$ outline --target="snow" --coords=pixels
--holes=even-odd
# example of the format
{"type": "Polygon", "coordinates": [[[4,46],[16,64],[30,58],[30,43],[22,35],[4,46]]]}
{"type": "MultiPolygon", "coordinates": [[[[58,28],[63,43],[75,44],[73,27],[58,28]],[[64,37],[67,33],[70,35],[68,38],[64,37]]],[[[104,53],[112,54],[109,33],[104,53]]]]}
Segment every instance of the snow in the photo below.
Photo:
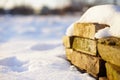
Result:
{"type": "Polygon", "coordinates": [[[4,42],[13,39],[11,40],[16,39],[16,40],[19,39],[23,39],[21,40],[25,39],[34,40],[32,39],[37,40],[45,41],[43,40],[46,39],[44,40],[49,39],[51,40],[52,39],[60,40],[64,34],[67,27],[67,26],[79,18],[77,16],[75,17],[65,16],[67,17],[63,16],[33,16],[35,17],[29,16],[13,16],[7,15],[5,16],[0,16],[0,42],[4,42]],[[51,18],[55,17],[54,18],[54,19],[51,18]]]}
{"type": "MultiPolygon", "coordinates": [[[[9,50],[7,49],[7,46],[9,48],[8,45],[6,45],[6,44],[10,44],[9,46],[13,46],[11,45],[12,42],[8,42],[8,43],[6,43],[5,45],[4,44],[2,45],[3,47],[1,48],[4,50],[6,49],[8,51],[2,51],[1,59],[0,59],[0,78],[1,78],[1,80],[19,80],[19,79],[22,79],[22,80],[61,80],[62,77],[62,80],[95,80],[86,73],[83,74],[77,71],[77,69],[75,69],[75,67],[71,69],[71,66],[70,63],[66,60],[64,47],[62,45],[58,45],[58,43],[56,43],[56,45],[58,45],[58,46],[52,49],[51,49],[51,47],[48,45],[48,47],[50,47],[50,49],[49,50],[47,49],[46,48],[43,50],[40,49],[38,50],[38,49],[35,49],[33,50],[33,48],[32,48],[33,46],[38,46],[39,43],[39,49],[41,47],[43,48],[41,45],[43,45],[43,44],[40,44],[40,42],[38,42],[36,43],[36,41],[35,42],[34,41],[33,42],[26,41],[30,43],[26,45],[21,45],[21,43],[19,41],[18,42],[16,41],[16,43],[13,43],[15,48],[16,47],[16,49],[18,48],[18,45],[21,45],[19,48],[22,48],[21,50],[16,50],[15,52],[14,49],[11,49],[11,52],[9,52],[9,50]],[[4,47],[5,49],[3,49],[4,47]]],[[[22,44],[24,44],[25,42],[22,43],[22,44]]],[[[53,44],[55,44],[53,41],[53,44]]]]}
{"type": "Polygon", "coordinates": [[[77,19],[77,16],[73,18],[74,17],[66,16],[62,17],[56,16],[46,16],[48,17],[42,16],[43,17],[35,16],[27,16],[29,17],[23,16],[2,16],[1,18],[0,16],[1,29],[0,33],[1,33],[2,38],[0,46],[0,80],[96,80],[90,76],[86,73],[82,73],[77,70],[75,66],[71,65],[66,59],[65,52],[64,48],[62,44],[61,38],[57,38],[63,36],[67,26],[77,19]],[[52,28],[53,33],[50,32],[52,31],[48,31],[49,34],[43,33],[40,31],[44,28],[50,29],[52,28]],[[29,31],[29,26],[33,28],[34,28],[35,31],[32,33],[35,35],[27,34],[25,33],[29,31]],[[53,35],[59,33],[60,30],[63,34],[58,36],[59,35],[53,35]],[[19,30],[24,30],[20,32],[19,31],[19,30]],[[48,37],[43,37],[43,36],[47,36],[48,37]],[[55,27],[58,27],[58,30],[57,28],[55,27]],[[53,31],[56,30],[57,29],[57,31],[53,31]],[[7,23],[5,22],[8,21],[7,23]],[[40,36],[43,35],[42,37],[40,36]],[[14,31],[14,35],[13,33],[14,31]]]}
{"type": "MultiPolygon", "coordinates": [[[[120,19],[120,7],[115,5],[98,5],[100,6],[96,6],[92,7],[85,12],[82,16],[77,22],[88,22],[93,23],[91,22],[95,23],[94,22],[102,24],[107,24],[111,27],[108,29],[109,28],[105,29],[107,28],[104,29],[106,30],[102,29],[103,31],[100,30],[100,32],[98,31],[95,36],[95,37],[98,38],[106,37],[107,36],[111,36],[120,37],[120,23],[119,25],[120,21],[119,23],[120,19]],[[100,36],[98,37],[96,37],[96,36],[100,36]]],[[[72,26],[69,27],[66,32],[66,35],[71,36],[73,35],[70,33],[73,33],[73,26],[74,22],[72,25],[72,26]]]]}
{"type": "Polygon", "coordinates": [[[74,24],[73,22],[67,29],[66,32],[67,37],[68,36],[72,36],[73,32],[74,24]]]}
{"type": "Polygon", "coordinates": [[[109,33],[109,29],[111,28],[108,27],[103,28],[105,29],[101,29],[95,34],[95,38],[97,38],[108,37],[112,35],[109,33]]]}

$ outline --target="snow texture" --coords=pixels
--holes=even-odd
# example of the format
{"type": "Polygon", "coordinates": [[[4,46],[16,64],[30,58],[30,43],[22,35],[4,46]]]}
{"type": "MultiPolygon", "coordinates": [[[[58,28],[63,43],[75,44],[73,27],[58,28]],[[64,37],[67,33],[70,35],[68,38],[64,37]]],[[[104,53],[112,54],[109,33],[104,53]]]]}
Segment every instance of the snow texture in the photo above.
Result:
{"type": "MultiPolygon", "coordinates": [[[[54,49],[45,50],[45,49],[41,51],[41,50],[38,51],[37,47],[34,47],[34,51],[32,47],[34,46],[38,46],[39,43],[39,48],[42,47],[43,43],[38,42],[34,41],[28,41],[27,40],[28,44],[25,43],[27,42],[25,41],[16,41],[16,43],[9,41],[11,42],[6,42],[8,43],[1,45],[2,49],[4,49],[4,47],[7,51],[2,51],[0,62],[0,79],[3,80],[37,80],[95,80],[86,73],[80,73],[75,67],[70,65],[70,63],[66,60],[64,46],[63,48],[62,44],[57,47],[53,48],[54,49]],[[22,50],[19,50],[14,52],[14,50],[10,50],[12,51],[10,52],[9,53],[9,48],[7,44],[9,44],[9,46],[12,46],[12,43],[16,49],[18,48],[22,48],[22,50]],[[25,44],[27,44],[21,46],[18,45],[25,44]]],[[[61,43],[54,43],[54,40],[52,44],[56,44],[57,45],[61,43]]],[[[49,44],[48,47],[50,47],[49,44]]],[[[47,45],[46,46],[47,48],[47,45]]]]}
{"type": "Polygon", "coordinates": [[[3,16],[0,16],[0,42],[5,42],[9,40],[18,39],[23,39],[21,40],[25,39],[34,40],[32,39],[36,40],[40,40],[43,41],[47,39],[51,40],[52,39],[60,40],[64,34],[65,32],[65,31],[70,24],[79,18],[78,16],[68,16],[70,15],[66,16],[16,16],[7,15],[3,16]],[[53,18],[55,19],[52,19],[53,18]]]}
{"type": "MultiPolygon", "coordinates": [[[[5,17],[0,17],[1,21],[0,19],[1,26],[0,28],[1,32],[0,33],[3,34],[1,39],[6,38],[6,36],[8,40],[4,42],[1,42],[0,47],[0,80],[96,80],[90,76],[86,73],[81,73],[77,70],[75,66],[71,66],[71,64],[66,60],[64,47],[63,47],[61,39],[59,39],[60,35],[55,35],[53,34],[58,34],[59,31],[64,31],[61,33],[64,33],[65,29],[66,29],[68,24],[72,23],[73,17],[61,17],[63,18],[53,16],[45,17],[41,17],[27,16],[29,17],[21,16],[3,16],[5,17]],[[48,29],[47,34],[41,32],[41,31],[43,28],[48,29]],[[32,31],[34,35],[35,36],[29,37],[31,34],[32,33],[27,34],[26,32],[30,32],[32,31]],[[41,37],[42,35],[45,36],[50,36],[48,37],[41,37]],[[51,29],[55,29],[53,30],[53,33],[51,33],[51,29]],[[40,37],[39,38],[35,35],[40,35],[40,37]],[[18,31],[21,30],[23,31],[18,31]],[[6,22],[7,20],[7,24],[6,22]],[[13,33],[14,31],[14,35],[13,33]],[[9,39],[8,37],[9,35],[9,39]]],[[[74,17],[74,21],[76,20],[74,17]]]]}
{"type": "MultiPolygon", "coordinates": [[[[100,32],[98,31],[95,36],[96,38],[100,38],[108,36],[113,36],[120,37],[120,7],[115,5],[98,5],[100,6],[96,6],[92,7],[85,12],[82,16],[77,22],[88,22],[92,23],[92,22],[103,24],[107,24],[111,27],[106,29],[106,28],[104,29],[106,30],[102,29],[103,31],[100,30],[100,32]]],[[[74,23],[67,29],[66,34],[66,35],[71,36],[72,36],[73,30],[73,25],[74,23]]]]}

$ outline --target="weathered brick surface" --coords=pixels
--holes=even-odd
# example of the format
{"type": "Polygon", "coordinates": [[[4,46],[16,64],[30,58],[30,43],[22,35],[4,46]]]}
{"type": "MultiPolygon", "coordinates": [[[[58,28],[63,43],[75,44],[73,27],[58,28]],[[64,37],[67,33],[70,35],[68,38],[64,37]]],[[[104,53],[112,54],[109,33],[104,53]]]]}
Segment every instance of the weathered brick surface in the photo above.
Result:
{"type": "Polygon", "coordinates": [[[99,80],[108,80],[107,77],[99,77],[99,80]]]}
{"type": "Polygon", "coordinates": [[[120,67],[118,67],[109,63],[106,63],[107,76],[109,80],[120,80],[120,67]]]}
{"type": "Polygon", "coordinates": [[[105,69],[104,64],[100,58],[92,56],[90,56],[86,54],[75,51],[73,51],[71,58],[71,60],[72,64],[73,64],[82,70],[85,70],[89,73],[95,77],[99,76],[97,75],[103,76],[105,75],[105,69]],[[101,74],[102,72],[102,75],[101,74]]]}
{"type": "Polygon", "coordinates": [[[73,41],[73,37],[67,36],[63,36],[63,45],[67,48],[71,48],[72,46],[73,41]]]}
{"type": "Polygon", "coordinates": [[[94,37],[96,32],[100,29],[105,28],[103,27],[108,27],[108,25],[95,23],[78,23],[74,24],[74,30],[73,35],[87,38],[94,39],[96,38],[94,37]]]}
{"type": "Polygon", "coordinates": [[[120,67],[120,39],[118,38],[108,37],[110,38],[105,38],[98,40],[98,51],[99,53],[103,60],[104,59],[106,61],[111,63],[120,67]]]}
{"type": "Polygon", "coordinates": [[[83,52],[87,54],[93,55],[97,55],[96,42],[95,40],[86,39],[86,38],[75,37],[73,41],[73,49],[75,49],[75,50],[83,52]]]}
{"type": "Polygon", "coordinates": [[[79,69],[84,70],[93,76],[100,80],[119,80],[120,78],[120,38],[113,37],[109,37],[98,39],[100,40],[95,39],[95,34],[98,30],[103,28],[105,27],[109,27],[108,25],[95,23],[77,23],[74,25],[74,29],[73,36],[70,37],[66,36],[63,37],[63,43],[66,49],[66,56],[69,61],[74,65],[78,67],[79,69]],[[105,65],[105,61],[106,63],[106,68],[105,65]],[[107,68],[107,72],[106,74],[106,70],[107,68]],[[106,75],[107,73],[107,77],[106,79],[106,75]]]}
{"type": "Polygon", "coordinates": [[[72,49],[67,49],[66,47],[66,57],[70,62],[71,60],[71,59],[73,51],[72,49]]]}

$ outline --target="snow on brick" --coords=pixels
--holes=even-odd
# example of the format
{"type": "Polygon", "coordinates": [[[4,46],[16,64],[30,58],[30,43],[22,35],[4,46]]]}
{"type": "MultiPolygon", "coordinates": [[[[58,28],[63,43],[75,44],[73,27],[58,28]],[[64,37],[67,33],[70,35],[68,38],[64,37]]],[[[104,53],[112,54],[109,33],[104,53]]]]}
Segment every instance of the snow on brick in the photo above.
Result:
{"type": "MultiPolygon", "coordinates": [[[[78,21],[77,21],[74,23],[78,22],[87,23],[85,22],[90,23],[88,22],[93,23],[91,22],[95,23],[106,24],[110,26],[111,27],[105,28],[97,32],[95,36],[96,38],[100,38],[108,36],[111,36],[120,37],[120,7],[115,5],[98,5],[100,6],[96,6],[92,7],[85,12],[78,21]]],[[[73,30],[74,22],[73,24],[69,26],[66,32],[66,35],[71,36],[73,35],[73,30]]]]}

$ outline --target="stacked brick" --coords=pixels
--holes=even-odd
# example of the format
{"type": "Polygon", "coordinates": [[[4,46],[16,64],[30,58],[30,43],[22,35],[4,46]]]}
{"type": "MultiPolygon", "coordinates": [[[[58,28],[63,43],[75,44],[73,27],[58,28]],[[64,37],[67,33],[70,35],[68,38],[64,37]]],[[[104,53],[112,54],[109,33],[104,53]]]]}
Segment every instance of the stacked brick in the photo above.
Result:
{"type": "Polygon", "coordinates": [[[107,61],[106,62],[105,66],[106,64],[106,73],[109,80],[120,80],[120,38],[113,37],[109,37],[107,38],[103,38],[99,40],[98,41],[98,51],[103,60],[107,61]]]}
{"type": "MultiPolygon", "coordinates": [[[[65,47],[66,51],[66,56],[69,61],[74,65],[80,69],[85,71],[92,75],[93,76],[97,78],[100,78],[102,80],[106,80],[103,78],[101,78],[106,76],[106,70],[107,72],[107,76],[110,77],[109,80],[118,80],[119,77],[120,77],[117,71],[119,71],[119,66],[115,66],[115,68],[114,69],[113,65],[120,65],[120,63],[118,63],[120,58],[119,54],[120,56],[119,47],[118,49],[119,44],[116,43],[116,41],[120,39],[116,38],[114,38],[114,41],[112,37],[108,38],[103,38],[98,40],[94,37],[96,32],[100,29],[105,28],[103,27],[108,27],[108,25],[95,23],[75,23],[74,26],[73,32],[73,36],[64,36],[63,39],[63,43],[65,47]],[[110,50],[113,50],[113,52],[106,49],[110,46],[110,50]],[[111,74],[111,70],[115,71],[114,74],[111,74]],[[117,47],[118,48],[111,47],[116,45],[117,47]],[[106,57],[110,55],[112,57],[110,57],[108,58],[106,57]],[[116,79],[112,79],[115,78],[114,75],[118,78],[116,79]],[[114,50],[115,52],[115,56],[112,56],[111,55],[114,55],[114,50]],[[111,45],[111,46],[109,45],[110,43],[111,45]],[[118,76],[116,76],[117,74],[118,76]],[[112,76],[113,78],[111,78],[112,76]],[[118,58],[115,58],[116,57],[118,58]],[[114,58],[116,59],[113,59],[114,58]]],[[[120,41],[118,42],[119,43],[120,41]]]]}

